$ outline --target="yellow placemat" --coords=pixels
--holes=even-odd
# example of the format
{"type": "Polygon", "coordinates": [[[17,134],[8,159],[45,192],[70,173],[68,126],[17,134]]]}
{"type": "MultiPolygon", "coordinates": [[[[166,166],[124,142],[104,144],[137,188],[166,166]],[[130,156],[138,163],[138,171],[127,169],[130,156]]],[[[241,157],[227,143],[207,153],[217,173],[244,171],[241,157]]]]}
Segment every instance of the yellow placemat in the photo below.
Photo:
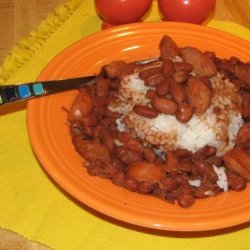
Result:
{"type": "MultiPolygon", "coordinates": [[[[250,249],[250,233],[249,224],[241,225],[233,228],[208,232],[193,233],[171,232],[164,232],[141,228],[113,220],[90,209],[70,197],[53,182],[45,173],[35,157],[30,146],[26,126],[26,112],[23,106],[14,106],[10,109],[4,108],[0,109],[0,160],[1,164],[0,171],[0,227],[9,229],[22,235],[31,240],[36,241],[55,249],[158,249],[250,249]]],[[[35,47],[30,46],[29,41],[25,41],[27,48],[28,54],[25,54],[25,46],[21,48],[22,53],[18,54],[18,50],[13,50],[12,55],[0,70],[0,78],[3,84],[30,81],[34,81],[47,63],[59,52],[73,42],[92,33],[100,30],[101,22],[95,12],[92,0],[70,0],[59,9],[56,15],[47,20],[36,34],[33,34],[33,43],[35,47]],[[45,32],[47,26],[57,26],[56,30],[51,28],[48,33],[45,32]],[[43,34],[40,41],[38,35],[43,34]],[[38,38],[40,43],[36,43],[38,38]]],[[[233,23],[211,20],[206,25],[229,32],[250,40],[250,31],[233,23]]],[[[147,21],[155,21],[160,20],[155,5],[147,21]]]]}

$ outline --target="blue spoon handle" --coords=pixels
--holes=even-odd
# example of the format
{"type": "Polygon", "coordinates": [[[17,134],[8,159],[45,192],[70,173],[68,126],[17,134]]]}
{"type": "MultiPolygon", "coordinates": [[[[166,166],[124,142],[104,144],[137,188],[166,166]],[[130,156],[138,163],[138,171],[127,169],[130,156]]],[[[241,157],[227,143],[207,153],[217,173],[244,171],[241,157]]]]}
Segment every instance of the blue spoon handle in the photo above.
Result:
{"type": "Polygon", "coordinates": [[[8,104],[14,102],[22,101],[47,95],[56,93],[73,89],[80,88],[87,85],[93,84],[95,81],[95,76],[86,76],[88,77],[73,78],[69,79],[57,80],[46,81],[40,82],[24,83],[16,85],[10,85],[0,86],[0,106],[8,104]]]}

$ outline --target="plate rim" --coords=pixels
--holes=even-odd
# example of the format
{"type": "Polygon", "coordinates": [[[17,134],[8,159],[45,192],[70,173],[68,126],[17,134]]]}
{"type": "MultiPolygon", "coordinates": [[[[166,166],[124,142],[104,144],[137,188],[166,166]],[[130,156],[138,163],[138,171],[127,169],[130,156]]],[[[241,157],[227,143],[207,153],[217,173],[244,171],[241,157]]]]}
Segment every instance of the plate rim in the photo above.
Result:
{"type": "MultiPolygon", "coordinates": [[[[247,44],[250,49],[250,43],[247,41],[225,32],[215,29],[208,27],[201,26],[191,24],[175,23],[165,23],[154,23],[134,24],[124,25],[95,33],[90,35],[75,42],[70,45],[63,50],[54,57],[50,61],[46,67],[44,68],[39,76],[38,80],[42,80],[44,75],[51,66],[55,61],[59,60],[66,51],[70,50],[84,41],[87,41],[100,36],[110,36],[137,29],[143,25],[145,27],[150,30],[156,26],[175,28],[175,30],[177,26],[179,29],[185,26],[186,28],[187,26],[191,29],[194,28],[200,30],[211,30],[217,34],[223,33],[225,35],[229,38],[233,38],[247,44]]],[[[38,100],[33,100],[28,102],[27,109],[27,120],[28,130],[29,136],[33,150],[42,166],[55,181],[66,191],[86,205],[98,211],[101,211],[96,208],[86,203],[80,198],[76,197],[75,193],[72,193],[72,190],[67,190],[63,184],[56,176],[53,172],[46,168],[46,163],[39,156],[38,149],[35,144],[33,138],[31,134],[31,125],[32,110],[34,107],[33,103],[34,103],[38,100]]],[[[122,220],[122,221],[140,226],[156,229],[166,230],[173,231],[204,231],[216,229],[220,229],[221,227],[211,225],[204,228],[198,225],[193,227],[189,229],[181,229],[178,225],[177,227],[171,226],[161,226],[159,227],[155,226],[151,226],[146,223],[142,226],[143,222],[138,224],[134,221],[126,221],[122,220]]],[[[246,222],[243,218],[241,222],[239,219],[232,223],[225,224],[222,228],[228,227],[240,224],[246,222]]],[[[105,214],[119,220],[111,214],[103,213],[105,214]]],[[[248,221],[250,218],[250,213],[249,215],[248,221]]]]}

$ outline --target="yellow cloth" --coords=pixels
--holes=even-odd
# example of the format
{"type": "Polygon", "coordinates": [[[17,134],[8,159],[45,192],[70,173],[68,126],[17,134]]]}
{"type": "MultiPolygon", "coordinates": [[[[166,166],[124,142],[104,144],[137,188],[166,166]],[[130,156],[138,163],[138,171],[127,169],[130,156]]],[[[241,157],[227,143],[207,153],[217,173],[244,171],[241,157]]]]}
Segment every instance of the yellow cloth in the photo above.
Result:
{"type": "MultiPolygon", "coordinates": [[[[55,249],[151,249],[243,249],[250,249],[250,234],[249,223],[229,229],[207,232],[188,233],[159,231],[140,228],[110,219],[90,209],[71,198],[52,181],[45,173],[35,157],[30,146],[27,132],[25,107],[15,104],[11,109],[5,107],[0,109],[0,227],[7,228],[24,236],[29,239],[42,243],[55,249]]],[[[1,75],[8,74],[2,77],[7,79],[6,83],[14,83],[30,81],[34,81],[47,63],[59,52],[73,42],[92,33],[100,30],[101,22],[95,12],[92,0],[71,0],[75,3],[68,18],[59,22],[57,31],[51,33],[47,40],[40,45],[38,50],[30,54],[27,60],[21,60],[17,64],[20,68],[11,70],[7,68],[1,69],[1,75]]],[[[206,25],[233,33],[250,41],[250,31],[236,24],[211,20],[206,25]]],[[[154,21],[159,20],[157,9],[153,8],[152,12],[146,21],[154,21]]]]}

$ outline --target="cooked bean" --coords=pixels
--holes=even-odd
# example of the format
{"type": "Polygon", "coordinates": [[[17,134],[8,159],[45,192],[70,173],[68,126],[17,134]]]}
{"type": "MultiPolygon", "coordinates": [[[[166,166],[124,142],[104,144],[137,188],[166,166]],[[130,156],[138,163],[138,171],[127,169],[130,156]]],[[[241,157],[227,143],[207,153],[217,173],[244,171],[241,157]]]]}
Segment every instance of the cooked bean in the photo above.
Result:
{"type": "Polygon", "coordinates": [[[79,120],[75,120],[71,122],[70,129],[71,135],[74,136],[81,134],[83,134],[83,127],[82,122],[79,121],[79,120]]]}
{"type": "Polygon", "coordinates": [[[114,154],[115,150],[115,138],[113,137],[112,136],[109,131],[108,131],[104,129],[102,129],[101,134],[101,140],[102,144],[106,146],[110,153],[110,154],[114,154]]]}
{"type": "Polygon", "coordinates": [[[177,196],[177,201],[180,206],[184,208],[190,207],[194,204],[195,200],[195,198],[190,194],[184,193],[177,196]]]}
{"type": "Polygon", "coordinates": [[[174,65],[172,61],[173,60],[167,59],[166,58],[163,62],[161,69],[162,69],[162,73],[167,77],[171,77],[174,74],[175,70],[174,65]]]}
{"type": "Polygon", "coordinates": [[[145,148],[144,149],[144,157],[146,160],[146,161],[150,162],[154,162],[156,158],[156,154],[155,153],[151,148],[147,147],[145,148]]]}
{"type": "MultiPolygon", "coordinates": [[[[156,91],[152,89],[148,89],[146,93],[146,98],[151,100],[157,95],[156,91]]],[[[158,86],[157,84],[156,88],[158,86]]],[[[161,85],[160,83],[159,85],[161,85]]]]}
{"type": "Polygon", "coordinates": [[[140,141],[134,138],[132,138],[132,139],[128,141],[125,145],[126,148],[135,152],[140,153],[138,154],[143,154],[144,149],[140,141]]]}
{"type": "Polygon", "coordinates": [[[212,181],[216,181],[218,179],[217,175],[214,171],[212,165],[208,162],[204,160],[197,160],[196,159],[195,164],[197,168],[198,174],[203,178],[205,178],[212,181]]]}
{"type": "Polygon", "coordinates": [[[178,169],[180,169],[180,170],[188,173],[192,173],[193,168],[195,167],[193,163],[192,164],[190,160],[187,160],[183,159],[185,160],[180,160],[178,163],[178,169]]]}
{"type": "Polygon", "coordinates": [[[156,86],[156,93],[160,96],[164,96],[168,94],[169,93],[170,81],[167,79],[165,80],[159,84],[157,85],[156,86]]]}
{"type": "Polygon", "coordinates": [[[154,76],[161,74],[161,68],[159,67],[152,67],[154,68],[149,68],[144,70],[139,73],[139,75],[140,79],[144,80],[146,83],[146,81],[154,76]]]}
{"type": "Polygon", "coordinates": [[[133,110],[135,113],[141,116],[152,119],[153,118],[157,117],[158,115],[158,111],[155,109],[148,106],[142,105],[136,104],[138,105],[134,105],[133,110]]]}
{"type": "Polygon", "coordinates": [[[177,188],[177,183],[174,179],[165,177],[161,179],[160,180],[159,185],[160,189],[162,189],[168,191],[172,191],[177,188]]]}
{"type": "Polygon", "coordinates": [[[124,132],[119,132],[118,135],[118,137],[117,137],[120,142],[122,143],[126,143],[131,140],[131,134],[128,132],[122,131],[124,132]]]}
{"type": "Polygon", "coordinates": [[[152,190],[152,184],[151,182],[147,182],[145,181],[138,184],[138,192],[143,194],[147,194],[151,192],[152,190]]]}
{"type": "Polygon", "coordinates": [[[178,107],[176,103],[173,101],[169,99],[160,97],[157,97],[152,100],[152,105],[155,109],[164,114],[172,115],[176,113],[178,107]]]}
{"type": "Polygon", "coordinates": [[[186,98],[186,93],[185,89],[183,85],[174,81],[171,81],[170,86],[170,93],[172,96],[174,101],[178,104],[180,104],[184,102],[186,98]]]}
{"type": "Polygon", "coordinates": [[[117,158],[121,160],[124,164],[128,165],[133,163],[142,161],[143,157],[143,155],[137,152],[135,152],[126,148],[125,146],[121,146],[116,148],[116,154],[117,158]]]}
{"type": "Polygon", "coordinates": [[[134,192],[138,190],[138,184],[139,184],[137,180],[131,178],[127,178],[126,181],[125,185],[127,189],[131,191],[132,192],[134,192]]]}
{"type": "Polygon", "coordinates": [[[188,72],[184,70],[179,70],[177,71],[173,74],[173,78],[175,82],[181,84],[187,81],[187,80],[189,76],[188,72]]]}
{"type": "Polygon", "coordinates": [[[187,123],[192,117],[194,112],[194,108],[191,104],[187,103],[182,103],[178,105],[178,108],[176,113],[176,117],[179,122],[183,123],[187,123]]]}
{"type": "Polygon", "coordinates": [[[191,64],[183,62],[175,62],[174,65],[175,70],[178,71],[184,71],[188,72],[192,71],[193,67],[191,64]]]}
{"type": "Polygon", "coordinates": [[[203,147],[198,150],[193,154],[192,159],[194,161],[199,160],[203,160],[207,159],[207,158],[215,155],[217,151],[216,147],[208,145],[207,145],[203,147]]]}
{"type": "Polygon", "coordinates": [[[246,123],[240,128],[236,137],[236,144],[239,145],[243,144],[249,140],[250,140],[250,122],[248,123],[246,123]]]}
{"type": "Polygon", "coordinates": [[[114,174],[112,179],[112,183],[114,183],[116,185],[123,187],[125,187],[126,183],[126,178],[125,174],[121,172],[118,172],[114,174]]]}
{"type": "Polygon", "coordinates": [[[222,166],[224,162],[223,163],[223,158],[215,155],[211,156],[206,159],[209,163],[218,167],[222,166]]]}
{"type": "Polygon", "coordinates": [[[163,167],[159,164],[152,163],[146,162],[140,162],[132,164],[131,163],[128,167],[128,171],[127,174],[128,178],[132,178],[135,179],[140,182],[146,182],[155,183],[159,182],[161,178],[165,175],[163,167]]]}
{"type": "Polygon", "coordinates": [[[227,170],[226,174],[227,176],[228,186],[232,189],[236,191],[240,191],[245,189],[247,185],[247,181],[243,178],[242,177],[235,174],[231,172],[228,172],[227,170]]]}
{"type": "Polygon", "coordinates": [[[166,77],[162,74],[156,74],[158,75],[154,75],[145,80],[145,85],[152,86],[152,87],[154,86],[158,86],[156,85],[160,84],[165,81],[166,77]]]}
{"type": "Polygon", "coordinates": [[[212,96],[212,92],[203,81],[197,78],[193,77],[188,79],[186,91],[187,98],[190,103],[195,109],[195,111],[199,114],[203,114],[207,109],[210,105],[212,96]]]}

